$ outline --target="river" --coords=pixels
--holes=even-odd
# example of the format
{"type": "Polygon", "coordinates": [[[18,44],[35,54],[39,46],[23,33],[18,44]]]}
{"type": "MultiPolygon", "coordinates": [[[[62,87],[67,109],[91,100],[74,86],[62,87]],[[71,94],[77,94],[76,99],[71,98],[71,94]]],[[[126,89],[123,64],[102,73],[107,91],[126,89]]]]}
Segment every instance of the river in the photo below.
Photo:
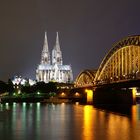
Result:
{"type": "Polygon", "coordinates": [[[11,104],[5,103],[7,104],[0,104],[0,140],[140,140],[140,105],[138,104],[128,108],[124,110],[123,106],[119,106],[117,110],[115,106],[114,112],[112,107],[110,106],[111,110],[96,107],[92,105],[88,105],[70,104],[52,104],[30,103],[15,103],[11,104]]]}

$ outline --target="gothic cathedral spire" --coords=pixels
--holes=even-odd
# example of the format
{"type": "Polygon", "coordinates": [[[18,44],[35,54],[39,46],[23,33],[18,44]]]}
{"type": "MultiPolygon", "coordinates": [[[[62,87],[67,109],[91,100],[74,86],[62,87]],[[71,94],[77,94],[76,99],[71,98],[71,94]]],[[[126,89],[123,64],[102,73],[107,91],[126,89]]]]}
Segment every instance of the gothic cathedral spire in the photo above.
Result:
{"type": "Polygon", "coordinates": [[[59,36],[57,31],[56,36],[56,42],[54,47],[52,51],[52,63],[53,65],[57,64],[62,65],[63,64],[62,59],[62,53],[60,49],[59,36]]]}
{"type": "Polygon", "coordinates": [[[42,52],[41,63],[44,64],[50,64],[50,55],[49,51],[48,46],[47,34],[45,31],[45,35],[43,48],[42,52]]]}
{"type": "Polygon", "coordinates": [[[57,51],[60,52],[60,48],[59,37],[58,32],[56,32],[56,42],[55,46],[57,51]]]}

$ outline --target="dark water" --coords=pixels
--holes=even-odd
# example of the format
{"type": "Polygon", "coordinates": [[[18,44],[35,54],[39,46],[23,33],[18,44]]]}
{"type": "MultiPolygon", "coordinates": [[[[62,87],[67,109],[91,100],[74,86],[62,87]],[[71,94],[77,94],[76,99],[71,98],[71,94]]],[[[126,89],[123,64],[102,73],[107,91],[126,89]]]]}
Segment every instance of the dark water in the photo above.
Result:
{"type": "MultiPolygon", "coordinates": [[[[7,104],[0,104],[0,140],[31,140],[29,139],[36,140],[140,140],[140,105],[136,105],[128,108],[125,113],[125,109],[119,113],[119,109],[115,112],[110,111],[97,108],[91,105],[62,104],[56,104],[58,105],[50,104],[39,104],[41,103],[29,104],[24,103],[18,104],[15,103],[11,105],[7,104]]],[[[121,111],[121,106],[120,109],[121,111]]]]}

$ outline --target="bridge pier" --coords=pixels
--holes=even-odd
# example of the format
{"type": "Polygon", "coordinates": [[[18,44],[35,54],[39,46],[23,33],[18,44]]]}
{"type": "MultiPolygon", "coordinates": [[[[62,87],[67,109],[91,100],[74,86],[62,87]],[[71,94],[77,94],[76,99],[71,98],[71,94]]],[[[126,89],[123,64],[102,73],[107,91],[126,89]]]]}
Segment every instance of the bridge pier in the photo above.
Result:
{"type": "Polygon", "coordinates": [[[87,98],[86,96],[87,102],[87,104],[93,104],[93,90],[87,89],[85,90],[86,94],[87,98]]]}
{"type": "Polygon", "coordinates": [[[136,104],[136,97],[137,89],[138,88],[134,87],[132,88],[132,92],[133,104],[136,104]]]}

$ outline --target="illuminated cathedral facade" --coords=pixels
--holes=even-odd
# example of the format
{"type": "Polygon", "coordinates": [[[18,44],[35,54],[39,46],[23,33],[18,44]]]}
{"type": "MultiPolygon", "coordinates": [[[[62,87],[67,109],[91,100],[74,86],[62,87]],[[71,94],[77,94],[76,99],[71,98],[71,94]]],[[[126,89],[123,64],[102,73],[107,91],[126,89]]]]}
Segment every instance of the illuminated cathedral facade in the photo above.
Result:
{"type": "Polygon", "coordinates": [[[53,81],[61,83],[70,83],[74,80],[73,79],[72,69],[70,65],[63,65],[62,53],[60,49],[59,36],[57,31],[56,38],[56,42],[52,51],[52,57],[50,57],[50,53],[48,48],[48,44],[47,35],[45,31],[45,36],[43,48],[41,57],[41,61],[37,68],[36,73],[36,79],[39,83],[39,81],[44,81],[46,83],[53,81]]]}

